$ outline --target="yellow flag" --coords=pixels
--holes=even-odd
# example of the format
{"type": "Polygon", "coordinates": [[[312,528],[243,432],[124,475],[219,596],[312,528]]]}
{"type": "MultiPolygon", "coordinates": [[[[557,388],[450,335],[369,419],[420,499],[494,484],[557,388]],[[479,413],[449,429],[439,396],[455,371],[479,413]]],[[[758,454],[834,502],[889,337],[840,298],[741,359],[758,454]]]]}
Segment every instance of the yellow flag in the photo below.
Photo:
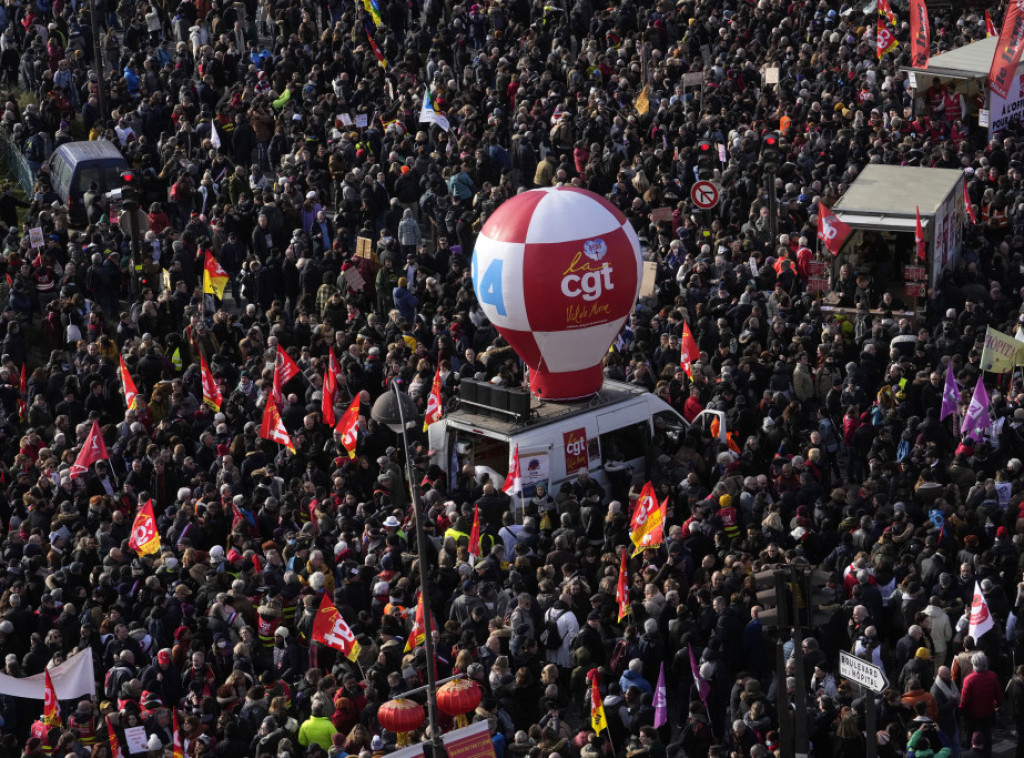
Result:
{"type": "Polygon", "coordinates": [[[1012,371],[1015,366],[1024,363],[1024,344],[1010,336],[987,326],[981,360],[981,368],[985,371],[996,373],[1006,373],[1012,371]]]}
{"type": "Polygon", "coordinates": [[[591,713],[592,727],[595,733],[599,734],[607,728],[607,723],[605,713],[596,678],[592,679],[592,696],[591,713]]]}
{"type": "Polygon", "coordinates": [[[650,104],[648,96],[648,91],[649,85],[645,85],[634,101],[634,107],[638,114],[642,116],[646,115],[650,108],[650,104]]]}

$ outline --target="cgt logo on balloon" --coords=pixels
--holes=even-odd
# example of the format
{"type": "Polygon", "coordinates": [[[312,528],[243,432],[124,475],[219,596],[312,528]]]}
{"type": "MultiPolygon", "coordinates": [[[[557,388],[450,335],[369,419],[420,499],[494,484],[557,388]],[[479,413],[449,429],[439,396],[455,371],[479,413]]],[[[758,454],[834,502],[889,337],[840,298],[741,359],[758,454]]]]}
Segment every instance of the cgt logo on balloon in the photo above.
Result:
{"type": "Polygon", "coordinates": [[[617,208],[602,197],[572,186],[522,192],[499,207],[482,228],[473,254],[472,273],[474,287],[483,312],[530,368],[531,391],[548,400],[567,400],[585,397],[599,391],[603,381],[601,361],[635,304],[640,286],[642,260],[639,243],[633,228],[617,208]]]}

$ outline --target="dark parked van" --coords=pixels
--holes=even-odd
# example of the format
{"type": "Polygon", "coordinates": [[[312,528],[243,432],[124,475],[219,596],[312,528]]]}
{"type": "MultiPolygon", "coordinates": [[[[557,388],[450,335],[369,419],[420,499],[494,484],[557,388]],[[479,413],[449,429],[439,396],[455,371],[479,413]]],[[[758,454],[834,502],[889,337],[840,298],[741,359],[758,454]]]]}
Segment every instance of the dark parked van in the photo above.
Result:
{"type": "Polygon", "coordinates": [[[86,222],[86,216],[83,195],[89,188],[92,182],[96,182],[102,194],[120,187],[120,174],[128,168],[126,160],[116,146],[111,142],[103,140],[65,143],[55,150],[49,160],[51,181],[54,189],[68,209],[70,221],[74,226],[83,226],[86,222]]]}

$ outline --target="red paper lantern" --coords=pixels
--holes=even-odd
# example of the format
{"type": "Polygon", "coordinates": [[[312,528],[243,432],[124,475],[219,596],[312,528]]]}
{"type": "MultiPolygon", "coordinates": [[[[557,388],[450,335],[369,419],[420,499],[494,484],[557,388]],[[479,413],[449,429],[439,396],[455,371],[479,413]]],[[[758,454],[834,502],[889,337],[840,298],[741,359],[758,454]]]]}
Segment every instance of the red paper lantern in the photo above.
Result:
{"type": "Polygon", "coordinates": [[[449,682],[437,690],[437,700],[438,708],[442,713],[455,718],[457,724],[460,728],[469,724],[465,714],[474,711],[482,699],[482,693],[480,687],[472,680],[464,678],[449,682]]]}
{"type": "Polygon", "coordinates": [[[408,733],[415,730],[421,726],[425,719],[425,713],[423,707],[411,700],[402,698],[397,698],[384,703],[380,706],[377,716],[379,722],[386,729],[398,735],[398,746],[403,747],[407,745],[409,741],[408,733]]]}

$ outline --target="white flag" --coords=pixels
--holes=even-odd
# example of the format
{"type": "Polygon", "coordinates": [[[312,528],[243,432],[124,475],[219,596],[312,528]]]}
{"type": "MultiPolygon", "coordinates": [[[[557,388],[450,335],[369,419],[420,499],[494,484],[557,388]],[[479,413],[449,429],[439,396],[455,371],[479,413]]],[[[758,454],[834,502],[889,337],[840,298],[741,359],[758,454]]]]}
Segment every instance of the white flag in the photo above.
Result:
{"type": "Polygon", "coordinates": [[[419,119],[419,123],[432,123],[437,125],[443,130],[447,132],[451,128],[448,119],[434,110],[430,101],[429,94],[429,87],[424,92],[424,98],[419,119]]]}
{"type": "MultiPolygon", "coordinates": [[[[60,700],[69,700],[84,696],[95,696],[96,692],[92,652],[85,650],[70,656],[62,663],[48,670],[55,690],[60,700]]],[[[45,684],[45,675],[41,673],[30,677],[16,678],[0,673],[0,695],[4,695],[39,700],[44,700],[45,684]]]]}
{"type": "Polygon", "coordinates": [[[982,636],[990,630],[994,628],[994,623],[979,583],[976,580],[976,585],[970,610],[969,617],[969,635],[976,641],[982,636]]]}
{"type": "Polygon", "coordinates": [[[211,122],[211,131],[210,140],[212,145],[217,149],[221,149],[221,140],[215,123],[211,122]]]}

